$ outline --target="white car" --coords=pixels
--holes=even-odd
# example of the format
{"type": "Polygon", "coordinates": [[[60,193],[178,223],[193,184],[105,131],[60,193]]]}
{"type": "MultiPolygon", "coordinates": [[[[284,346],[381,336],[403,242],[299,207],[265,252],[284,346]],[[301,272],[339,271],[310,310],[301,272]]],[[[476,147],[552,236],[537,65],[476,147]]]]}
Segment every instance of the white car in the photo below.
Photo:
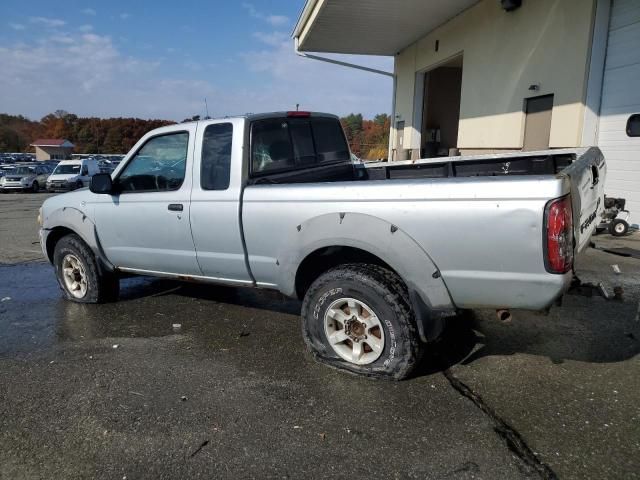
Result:
{"type": "Polygon", "coordinates": [[[60,162],[48,179],[46,183],[47,190],[51,192],[58,191],[68,191],[89,186],[90,178],[97,173],[100,173],[100,168],[97,160],[91,159],[84,159],[80,160],[65,160],[60,162]]]}

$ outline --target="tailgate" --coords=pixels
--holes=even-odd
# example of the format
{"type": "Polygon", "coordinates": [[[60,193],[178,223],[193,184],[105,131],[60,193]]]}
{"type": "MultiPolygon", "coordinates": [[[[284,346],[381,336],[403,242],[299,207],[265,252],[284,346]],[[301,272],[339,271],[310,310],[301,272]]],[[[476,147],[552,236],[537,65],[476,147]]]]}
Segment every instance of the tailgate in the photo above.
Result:
{"type": "Polygon", "coordinates": [[[600,149],[594,147],[589,149],[568,167],[559,174],[568,177],[570,181],[573,212],[574,235],[576,244],[576,254],[584,249],[588,244],[591,236],[600,222],[600,216],[604,208],[604,187],[606,175],[606,165],[605,160],[600,149]]]}

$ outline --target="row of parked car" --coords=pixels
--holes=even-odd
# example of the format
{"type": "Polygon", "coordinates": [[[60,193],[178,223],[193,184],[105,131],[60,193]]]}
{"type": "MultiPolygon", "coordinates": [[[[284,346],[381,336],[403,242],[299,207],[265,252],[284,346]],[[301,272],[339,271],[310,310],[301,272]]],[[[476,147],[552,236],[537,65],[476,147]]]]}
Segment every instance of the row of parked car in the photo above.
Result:
{"type": "Polygon", "coordinates": [[[81,159],[54,161],[31,162],[6,165],[0,165],[0,192],[4,193],[12,191],[19,191],[36,193],[43,190],[51,192],[60,192],[69,191],[89,186],[90,178],[97,173],[111,173],[117,164],[92,158],[81,159]]]}
{"type": "Polygon", "coordinates": [[[0,164],[10,164],[20,162],[32,162],[36,161],[35,154],[31,153],[0,153],[0,164]]]}

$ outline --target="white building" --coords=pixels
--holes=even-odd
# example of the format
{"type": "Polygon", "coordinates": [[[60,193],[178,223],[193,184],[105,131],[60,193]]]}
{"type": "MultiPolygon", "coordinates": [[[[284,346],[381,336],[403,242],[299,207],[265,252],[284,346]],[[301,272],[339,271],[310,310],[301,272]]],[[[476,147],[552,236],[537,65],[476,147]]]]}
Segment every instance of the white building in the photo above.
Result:
{"type": "Polygon", "coordinates": [[[299,52],[322,52],[394,56],[394,106],[390,153],[392,160],[455,154],[483,153],[599,145],[608,160],[607,195],[627,198],[627,207],[632,213],[632,222],[640,223],[640,0],[349,0],[308,0],[293,32],[299,52]]]}

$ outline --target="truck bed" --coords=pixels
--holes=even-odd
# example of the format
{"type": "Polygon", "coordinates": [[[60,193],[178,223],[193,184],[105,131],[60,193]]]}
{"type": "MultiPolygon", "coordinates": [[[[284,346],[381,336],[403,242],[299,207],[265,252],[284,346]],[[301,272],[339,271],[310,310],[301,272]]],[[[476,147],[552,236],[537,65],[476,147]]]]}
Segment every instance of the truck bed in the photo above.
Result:
{"type": "MultiPolygon", "coordinates": [[[[456,307],[512,307],[540,309],[548,306],[571,281],[572,274],[552,275],[545,270],[543,245],[545,208],[549,201],[571,193],[574,222],[575,252],[579,251],[588,243],[602,196],[600,177],[604,178],[604,161],[599,149],[587,149],[451,158],[380,164],[356,165],[354,179],[307,183],[297,182],[247,186],[244,193],[242,217],[250,267],[259,283],[290,291],[288,265],[295,265],[309,249],[330,247],[324,240],[373,252],[390,264],[423,265],[432,262],[438,270],[427,275],[441,275],[456,307]]],[[[428,288],[423,272],[407,273],[423,289],[428,288]]]]}

